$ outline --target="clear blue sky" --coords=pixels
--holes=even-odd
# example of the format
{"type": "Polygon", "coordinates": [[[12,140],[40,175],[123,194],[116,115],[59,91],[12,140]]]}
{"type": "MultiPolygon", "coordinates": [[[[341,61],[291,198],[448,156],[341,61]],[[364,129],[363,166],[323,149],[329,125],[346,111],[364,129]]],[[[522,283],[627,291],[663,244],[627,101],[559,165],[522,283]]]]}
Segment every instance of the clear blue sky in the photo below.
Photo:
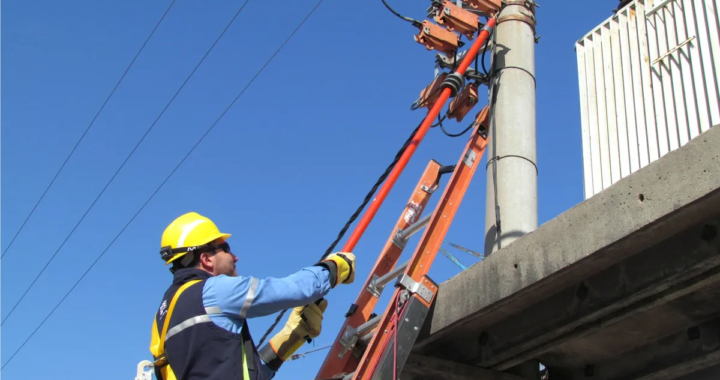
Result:
{"type": "MultiPolygon", "coordinates": [[[[3,371],[4,379],[71,379],[99,375],[108,380],[133,379],[137,362],[147,358],[152,317],[171,276],[158,256],[160,235],[170,220],[190,210],[213,218],[223,230],[234,234],[230,241],[240,259],[237,271],[246,276],[282,276],[316,262],[424,114],[408,110],[420,91],[432,78],[434,54],[413,41],[414,28],[391,15],[378,0],[360,4],[326,1],[33,338],[3,371]]],[[[2,79],[2,249],[9,242],[167,5],[170,0],[124,2],[17,0],[3,2],[2,79]]],[[[2,329],[2,364],[7,360],[99,254],[316,2],[283,0],[269,3],[252,0],[2,329]]],[[[178,1],[2,262],[2,318],[8,313],[240,5],[242,0],[199,2],[178,1]]],[[[574,42],[609,16],[617,0],[570,2],[554,0],[541,3],[538,12],[540,43],[537,47],[537,111],[540,223],[546,222],[583,200],[579,103],[574,42]]],[[[353,302],[414,185],[429,159],[455,164],[466,139],[450,139],[434,128],[427,136],[355,250],[359,261],[357,283],[333,290],[319,346],[333,341],[349,303],[353,302]]],[[[479,251],[483,248],[485,172],[479,169],[448,235],[448,240],[479,251]]],[[[286,364],[276,379],[312,379],[323,360],[326,350],[286,364]]],[[[459,268],[439,254],[430,275],[441,282],[458,273],[459,268]]],[[[422,19],[428,2],[393,0],[397,11],[422,19]]],[[[273,316],[249,321],[256,341],[273,321],[273,316]]],[[[472,256],[450,249],[465,265],[474,263],[472,256]]],[[[449,122],[447,128],[457,132],[468,123],[449,122]]]]}

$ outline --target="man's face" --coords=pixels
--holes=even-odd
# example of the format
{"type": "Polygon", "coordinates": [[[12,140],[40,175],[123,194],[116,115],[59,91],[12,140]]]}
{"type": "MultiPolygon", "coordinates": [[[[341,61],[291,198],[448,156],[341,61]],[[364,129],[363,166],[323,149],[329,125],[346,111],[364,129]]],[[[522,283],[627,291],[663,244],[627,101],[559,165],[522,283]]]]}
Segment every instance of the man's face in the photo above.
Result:
{"type": "MultiPolygon", "coordinates": [[[[216,254],[211,257],[213,264],[213,268],[212,272],[214,276],[221,275],[223,274],[229,276],[237,276],[235,264],[239,258],[230,252],[229,246],[226,245],[227,249],[218,249],[216,254]]],[[[224,243],[221,240],[218,244],[224,243]]]]}

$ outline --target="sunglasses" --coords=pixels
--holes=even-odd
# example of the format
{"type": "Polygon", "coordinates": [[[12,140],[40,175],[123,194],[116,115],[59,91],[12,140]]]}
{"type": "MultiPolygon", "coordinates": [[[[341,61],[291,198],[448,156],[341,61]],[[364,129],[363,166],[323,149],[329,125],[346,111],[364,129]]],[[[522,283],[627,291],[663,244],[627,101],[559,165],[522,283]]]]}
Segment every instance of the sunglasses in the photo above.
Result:
{"type": "Polygon", "coordinates": [[[214,244],[214,249],[220,249],[227,253],[231,253],[230,246],[227,242],[223,242],[223,243],[215,245],[214,244]]]}

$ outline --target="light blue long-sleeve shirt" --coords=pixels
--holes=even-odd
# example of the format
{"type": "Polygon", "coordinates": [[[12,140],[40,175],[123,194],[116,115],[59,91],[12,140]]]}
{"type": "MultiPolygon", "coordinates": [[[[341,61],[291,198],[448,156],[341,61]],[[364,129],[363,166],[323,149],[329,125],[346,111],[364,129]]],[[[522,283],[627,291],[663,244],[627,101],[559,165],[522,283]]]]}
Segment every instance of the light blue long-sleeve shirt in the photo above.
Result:
{"type": "MultiPolygon", "coordinates": [[[[253,277],[239,276],[234,277],[223,275],[210,277],[206,282],[203,289],[203,299],[204,307],[209,310],[215,310],[215,313],[210,313],[210,319],[219,326],[234,333],[240,333],[244,319],[266,316],[284,310],[306,305],[326,295],[331,289],[329,271],[323,267],[317,266],[303,268],[297,272],[283,278],[270,278],[258,279],[253,277]]],[[[272,379],[276,373],[263,363],[263,379],[272,379]]]]}

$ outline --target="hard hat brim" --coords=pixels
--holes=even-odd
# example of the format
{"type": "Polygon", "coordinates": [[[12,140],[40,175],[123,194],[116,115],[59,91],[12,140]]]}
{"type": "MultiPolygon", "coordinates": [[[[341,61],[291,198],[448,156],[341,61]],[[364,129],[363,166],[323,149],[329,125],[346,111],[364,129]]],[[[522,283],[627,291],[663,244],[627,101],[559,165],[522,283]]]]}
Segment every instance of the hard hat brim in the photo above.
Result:
{"type": "MultiPolygon", "coordinates": [[[[222,233],[212,236],[208,240],[206,244],[215,240],[220,239],[226,240],[228,238],[232,236],[232,234],[222,233]]],[[[164,264],[168,265],[174,261],[184,256],[188,252],[181,252],[174,256],[164,264]]]]}

